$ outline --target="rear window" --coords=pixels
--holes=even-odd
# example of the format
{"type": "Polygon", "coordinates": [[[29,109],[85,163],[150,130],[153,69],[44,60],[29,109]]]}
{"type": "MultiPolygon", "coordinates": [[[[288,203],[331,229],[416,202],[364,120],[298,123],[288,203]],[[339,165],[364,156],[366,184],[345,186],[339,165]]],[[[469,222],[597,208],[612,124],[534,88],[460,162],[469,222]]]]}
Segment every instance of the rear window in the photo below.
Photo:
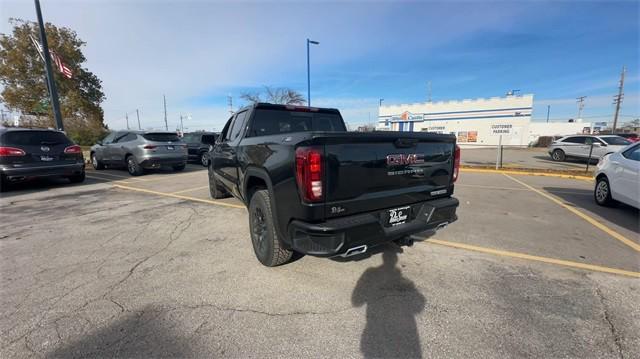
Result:
{"type": "Polygon", "coordinates": [[[9,131],[2,136],[0,143],[8,145],[35,146],[44,145],[73,144],[62,132],[46,131],[9,131]]]}
{"type": "Polygon", "coordinates": [[[621,137],[601,137],[601,139],[610,145],[627,145],[631,144],[631,142],[621,137]]]}
{"type": "Polygon", "coordinates": [[[269,135],[293,132],[316,131],[337,131],[344,132],[346,129],[342,120],[338,114],[333,113],[311,112],[300,112],[272,109],[257,109],[250,129],[249,136],[265,136],[269,135]]]}
{"type": "Polygon", "coordinates": [[[180,141],[180,139],[177,134],[171,133],[148,133],[143,135],[144,138],[149,141],[164,142],[175,142],[180,141]]]}
{"type": "Polygon", "coordinates": [[[584,144],[586,139],[586,137],[570,137],[563,140],[561,141],[567,143],[571,143],[584,144]]]}

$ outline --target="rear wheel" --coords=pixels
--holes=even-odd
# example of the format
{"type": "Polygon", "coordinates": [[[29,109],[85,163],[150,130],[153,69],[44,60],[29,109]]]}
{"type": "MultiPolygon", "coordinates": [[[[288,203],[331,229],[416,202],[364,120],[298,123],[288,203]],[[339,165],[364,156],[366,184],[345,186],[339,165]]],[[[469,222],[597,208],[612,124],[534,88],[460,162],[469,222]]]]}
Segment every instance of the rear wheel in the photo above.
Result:
{"type": "Polygon", "coordinates": [[[215,178],[214,173],[212,166],[209,166],[208,169],[209,184],[210,194],[211,198],[215,199],[219,199],[226,198],[230,196],[228,192],[223,189],[217,182],[215,178]]]}
{"type": "Polygon", "coordinates": [[[180,164],[182,165],[177,165],[172,167],[174,171],[179,172],[184,170],[186,166],[185,164],[180,164]]]}
{"type": "Polygon", "coordinates": [[[605,176],[602,176],[597,179],[594,191],[594,198],[597,204],[603,206],[608,206],[612,205],[614,201],[611,196],[611,189],[608,180],[605,176]]]}
{"type": "Polygon", "coordinates": [[[566,159],[566,155],[565,155],[564,151],[560,150],[561,149],[557,149],[553,151],[551,156],[554,161],[562,162],[563,161],[566,159]]]}
{"type": "Polygon", "coordinates": [[[95,153],[92,153],[91,155],[91,159],[92,165],[95,170],[102,170],[105,168],[104,163],[103,163],[97,159],[97,157],[95,153]]]}
{"type": "Polygon", "coordinates": [[[68,178],[71,183],[81,183],[85,181],[86,176],[84,170],[82,173],[78,175],[74,175],[69,177],[68,178]]]}
{"type": "Polygon", "coordinates": [[[270,203],[270,196],[268,190],[257,190],[251,198],[249,209],[251,238],[255,254],[258,260],[264,265],[270,267],[276,266],[285,263],[291,259],[293,252],[282,247],[276,231],[273,219],[273,215],[270,203]]]}
{"type": "Polygon", "coordinates": [[[202,154],[201,152],[199,159],[200,159],[200,163],[205,167],[208,167],[209,163],[209,156],[207,152],[203,152],[202,154]]]}
{"type": "Polygon", "coordinates": [[[130,155],[126,158],[127,171],[133,176],[139,176],[144,174],[144,170],[139,164],[135,158],[134,156],[130,155]]]}

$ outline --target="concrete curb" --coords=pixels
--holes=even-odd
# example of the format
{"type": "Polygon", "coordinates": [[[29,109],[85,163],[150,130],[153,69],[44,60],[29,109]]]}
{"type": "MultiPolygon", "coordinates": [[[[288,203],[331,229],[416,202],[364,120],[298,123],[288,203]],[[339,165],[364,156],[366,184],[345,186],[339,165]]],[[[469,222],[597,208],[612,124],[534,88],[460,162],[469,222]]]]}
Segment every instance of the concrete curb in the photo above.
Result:
{"type": "Polygon", "coordinates": [[[545,171],[546,170],[520,169],[498,169],[500,170],[480,168],[461,167],[460,172],[477,173],[509,174],[520,175],[541,176],[561,178],[574,179],[587,181],[592,182],[594,177],[582,175],[562,173],[545,171]]]}

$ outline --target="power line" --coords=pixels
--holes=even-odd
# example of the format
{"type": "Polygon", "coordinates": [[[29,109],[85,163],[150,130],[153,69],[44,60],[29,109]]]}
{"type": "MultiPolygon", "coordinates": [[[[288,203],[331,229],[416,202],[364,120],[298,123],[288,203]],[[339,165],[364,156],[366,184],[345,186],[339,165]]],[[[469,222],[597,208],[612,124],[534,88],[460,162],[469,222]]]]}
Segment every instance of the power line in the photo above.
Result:
{"type": "Polygon", "coordinates": [[[584,108],[584,101],[587,96],[581,96],[577,98],[576,98],[578,105],[578,114],[577,119],[583,118],[582,117],[582,112],[584,108]]]}

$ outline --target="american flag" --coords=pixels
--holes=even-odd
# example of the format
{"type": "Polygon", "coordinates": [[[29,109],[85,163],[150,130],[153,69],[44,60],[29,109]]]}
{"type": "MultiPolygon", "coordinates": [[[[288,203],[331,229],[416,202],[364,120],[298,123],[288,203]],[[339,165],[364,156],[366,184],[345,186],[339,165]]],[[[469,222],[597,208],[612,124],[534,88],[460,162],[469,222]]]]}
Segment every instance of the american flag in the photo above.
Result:
{"type": "MultiPolygon", "coordinates": [[[[72,78],[73,73],[64,63],[59,55],[50,49],[49,51],[51,59],[57,68],[63,75],[68,78],[72,78]]],[[[40,43],[32,36],[30,37],[40,56],[44,60],[43,49],[40,43]]]]}

